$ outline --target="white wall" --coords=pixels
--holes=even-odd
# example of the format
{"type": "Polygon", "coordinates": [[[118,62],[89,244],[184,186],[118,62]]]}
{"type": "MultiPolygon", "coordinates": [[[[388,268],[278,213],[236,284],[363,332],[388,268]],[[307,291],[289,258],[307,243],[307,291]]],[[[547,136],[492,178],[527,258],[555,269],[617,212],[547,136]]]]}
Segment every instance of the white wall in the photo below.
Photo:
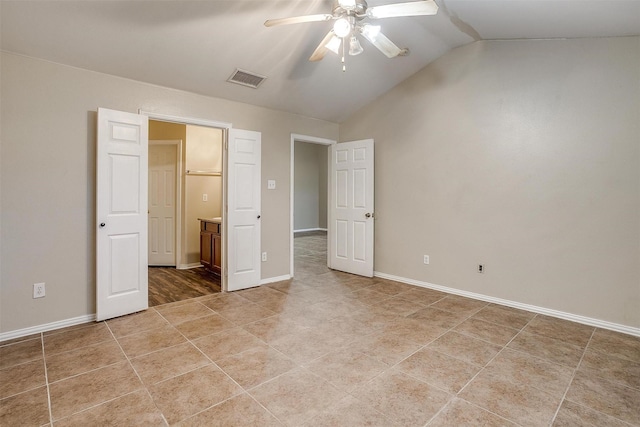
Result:
{"type": "Polygon", "coordinates": [[[328,147],[324,145],[302,142],[295,142],[294,151],[294,230],[302,230],[327,227],[327,165],[328,147]]]}
{"type": "Polygon", "coordinates": [[[262,175],[264,185],[262,199],[262,251],[269,251],[269,261],[262,264],[262,277],[266,278],[289,274],[289,242],[290,134],[296,133],[337,140],[337,124],[263,108],[184,92],[2,52],[0,74],[2,137],[0,157],[0,205],[2,209],[0,295],[0,333],[92,314],[95,310],[95,155],[96,109],[102,107],[131,112],[141,110],[233,123],[234,128],[262,131],[262,175]],[[46,298],[32,300],[32,284],[46,281],[46,298]],[[266,191],[266,179],[276,179],[280,184],[276,190],[266,191]]]}
{"type": "Polygon", "coordinates": [[[340,127],[340,141],[373,137],[376,144],[376,222],[375,271],[640,328],[640,37],[598,39],[479,42],[451,51],[354,115],[340,127]],[[487,265],[485,274],[475,273],[478,262],[487,265]],[[430,254],[430,265],[423,265],[423,254],[430,254]]]}

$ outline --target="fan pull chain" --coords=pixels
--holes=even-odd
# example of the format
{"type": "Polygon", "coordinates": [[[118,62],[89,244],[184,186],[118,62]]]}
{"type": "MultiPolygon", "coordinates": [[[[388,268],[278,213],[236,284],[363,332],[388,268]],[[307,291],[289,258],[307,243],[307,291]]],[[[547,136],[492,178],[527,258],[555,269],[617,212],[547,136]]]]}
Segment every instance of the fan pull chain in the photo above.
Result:
{"type": "Polygon", "coordinates": [[[342,43],[342,71],[345,72],[346,72],[345,53],[345,38],[343,38],[342,43]]]}

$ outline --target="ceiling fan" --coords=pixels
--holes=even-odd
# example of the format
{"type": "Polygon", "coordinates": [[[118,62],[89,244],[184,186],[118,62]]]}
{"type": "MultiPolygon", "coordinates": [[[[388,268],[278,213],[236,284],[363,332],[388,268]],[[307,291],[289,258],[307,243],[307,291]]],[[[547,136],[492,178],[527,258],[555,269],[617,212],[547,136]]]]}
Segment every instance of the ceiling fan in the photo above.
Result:
{"type": "Polygon", "coordinates": [[[325,21],[334,21],[333,27],[323,39],[310,57],[309,61],[321,61],[329,50],[339,55],[341,45],[342,47],[342,61],[344,65],[344,54],[347,42],[349,46],[348,53],[353,56],[363,53],[363,49],[356,35],[360,34],[390,59],[399,56],[406,56],[410,51],[406,48],[400,48],[380,32],[380,26],[370,24],[366,21],[385,18],[428,15],[433,15],[437,13],[438,7],[434,0],[423,0],[369,7],[365,0],[334,0],[332,14],[318,14],[268,20],[263,24],[267,27],[290,24],[325,21]]]}

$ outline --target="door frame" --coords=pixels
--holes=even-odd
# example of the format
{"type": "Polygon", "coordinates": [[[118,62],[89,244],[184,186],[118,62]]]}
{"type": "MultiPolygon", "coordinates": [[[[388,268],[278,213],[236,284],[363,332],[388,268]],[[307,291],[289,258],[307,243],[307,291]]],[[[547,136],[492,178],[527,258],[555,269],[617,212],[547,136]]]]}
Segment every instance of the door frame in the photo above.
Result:
{"type": "MultiPolygon", "coordinates": [[[[290,247],[290,277],[294,277],[294,206],[295,174],[295,142],[299,142],[310,143],[327,146],[328,147],[332,145],[337,144],[337,140],[291,133],[290,166],[290,247]]],[[[331,188],[328,188],[327,195],[327,211],[331,198],[331,188]]],[[[327,244],[330,245],[330,228],[331,226],[328,220],[327,226],[328,230],[327,234],[328,238],[327,244]]],[[[327,185],[330,187],[329,183],[330,173],[330,168],[327,168],[327,185]]],[[[327,150],[328,164],[330,160],[330,150],[327,150]]],[[[330,268],[329,259],[326,260],[330,268]]],[[[328,211],[327,213],[327,220],[328,218],[328,211]]]]}
{"type": "MultiPolygon", "coordinates": [[[[222,184],[222,193],[223,199],[222,204],[224,213],[227,203],[227,153],[229,130],[233,127],[231,123],[212,120],[172,115],[146,111],[139,108],[138,113],[147,117],[147,119],[189,125],[193,125],[221,129],[223,134],[222,184]]],[[[227,244],[226,235],[227,219],[225,213],[222,216],[222,231],[223,235],[222,244],[222,258],[223,260],[221,268],[221,288],[223,292],[227,292],[227,269],[224,261],[227,259],[227,244]]],[[[182,176],[182,169],[178,175],[182,176]]]]}
{"type": "Polygon", "coordinates": [[[174,193],[175,198],[174,202],[175,210],[175,226],[174,235],[175,265],[176,269],[180,269],[182,262],[181,252],[182,248],[181,242],[182,218],[182,186],[183,180],[182,173],[183,161],[182,157],[183,149],[183,140],[178,139],[174,140],[153,140],[149,139],[149,146],[154,145],[176,145],[176,178],[175,182],[176,190],[174,193]]]}

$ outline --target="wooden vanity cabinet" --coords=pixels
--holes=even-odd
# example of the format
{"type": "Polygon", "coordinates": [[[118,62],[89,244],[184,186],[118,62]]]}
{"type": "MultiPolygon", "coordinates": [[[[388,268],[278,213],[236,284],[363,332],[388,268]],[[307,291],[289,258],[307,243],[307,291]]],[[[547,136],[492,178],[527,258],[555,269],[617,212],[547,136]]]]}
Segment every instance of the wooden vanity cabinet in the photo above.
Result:
{"type": "Polygon", "coordinates": [[[200,245],[200,261],[203,266],[217,274],[221,274],[221,224],[209,221],[201,220],[200,245]]]}

